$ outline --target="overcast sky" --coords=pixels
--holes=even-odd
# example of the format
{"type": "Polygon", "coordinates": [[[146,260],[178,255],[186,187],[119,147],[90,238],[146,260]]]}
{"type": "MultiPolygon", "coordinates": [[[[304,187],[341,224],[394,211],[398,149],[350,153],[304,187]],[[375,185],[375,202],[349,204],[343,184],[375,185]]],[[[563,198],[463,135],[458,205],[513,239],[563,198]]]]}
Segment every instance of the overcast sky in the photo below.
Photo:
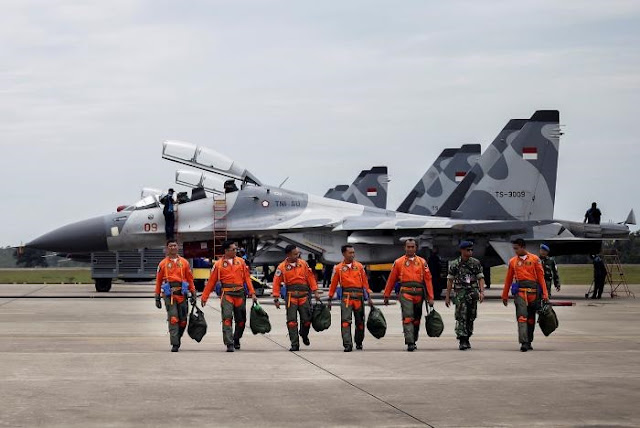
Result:
{"type": "Polygon", "coordinates": [[[0,4],[0,171],[4,195],[0,218],[0,245],[18,245],[63,224],[114,211],[116,206],[137,201],[142,187],[172,187],[177,165],[160,159],[163,140],[179,139],[211,147],[240,162],[264,182],[277,184],[290,175],[286,187],[321,195],[336,184],[349,184],[361,169],[387,164],[391,176],[389,206],[395,209],[443,148],[481,142],[483,151],[509,118],[528,118],[537,109],[559,109],[565,129],[561,140],[555,218],[581,220],[591,201],[601,204],[604,220],[622,221],[638,203],[640,83],[640,1],[261,1],[45,1],[3,0],[0,4]]]}

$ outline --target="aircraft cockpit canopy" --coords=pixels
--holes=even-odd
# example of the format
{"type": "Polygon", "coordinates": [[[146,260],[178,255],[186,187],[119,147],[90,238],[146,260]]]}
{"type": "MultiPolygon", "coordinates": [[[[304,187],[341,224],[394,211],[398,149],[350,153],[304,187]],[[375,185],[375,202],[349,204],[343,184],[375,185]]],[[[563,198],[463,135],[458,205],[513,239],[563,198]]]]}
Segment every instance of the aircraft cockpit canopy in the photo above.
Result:
{"type": "Polygon", "coordinates": [[[185,142],[177,141],[164,141],[163,146],[162,157],[166,159],[226,177],[239,180],[246,183],[261,185],[260,181],[250,172],[245,168],[233,160],[222,154],[211,149],[185,142]]]}
{"type": "Polygon", "coordinates": [[[131,211],[147,209],[160,207],[159,197],[156,195],[148,195],[140,200],[134,204],[124,209],[123,211],[131,211]]]}

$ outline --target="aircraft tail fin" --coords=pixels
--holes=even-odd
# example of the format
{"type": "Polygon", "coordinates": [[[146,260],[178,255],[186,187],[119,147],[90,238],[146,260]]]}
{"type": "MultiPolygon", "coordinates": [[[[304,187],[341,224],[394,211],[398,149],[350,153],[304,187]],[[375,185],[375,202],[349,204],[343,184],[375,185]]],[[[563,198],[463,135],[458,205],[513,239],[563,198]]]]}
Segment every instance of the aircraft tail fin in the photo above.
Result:
{"type": "Polygon", "coordinates": [[[331,188],[325,193],[324,197],[327,198],[338,200],[343,200],[342,197],[343,193],[350,187],[347,185],[338,185],[335,187],[331,188]]]}
{"type": "Polygon", "coordinates": [[[387,203],[387,194],[389,178],[388,177],[388,171],[386,166],[375,166],[368,170],[362,170],[350,186],[344,185],[339,185],[327,191],[323,197],[350,202],[366,206],[386,209],[387,203]]]}
{"type": "Polygon", "coordinates": [[[463,179],[480,157],[481,149],[480,144],[466,144],[457,149],[447,149],[443,151],[434,164],[425,174],[400,206],[397,211],[420,215],[432,215],[439,210],[440,205],[445,201],[463,179]],[[452,154],[451,158],[442,158],[448,154],[452,154]]]}
{"type": "Polygon", "coordinates": [[[635,214],[633,209],[632,208],[623,224],[637,225],[636,221],[635,214]]]}
{"type": "MultiPolygon", "coordinates": [[[[396,210],[400,212],[409,213],[413,207],[415,201],[424,195],[429,188],[438,180],[440,175],[452,157],[457,153],[458,149],[456,148],[445,148],[440,154],[433,163],[427,170],[423,176],[405,198],[396,210]]],[[[433,211],[427,207],[429,214],[433,211]]]]}
{"type": "Polygon", "coordinates": [[[452,217],[473,219],[500,220],[537,220],[552,219],[554,210],[560,133],[559,124],[559,112],[555,110],[541,110],[535,112],[522,128],[516,137],[502,152],[491,168],[485,171],[475,187],[468,194],[457,210],[451,212],[452,217]]]}
{"type": "Polygon", "coordinates": [[[439,208],[435,215],[445,217],[451,216],[451,212],[459,207],[466,196],[478,183],[485,174],[495,163],[503,152],[518,134],[528,119],[511,119],[498,134],[482,155],[478,161],[469,171],[451,194],[439,208]]]}
{"type": "Polygon", "coordinates": [[[389,179],[388,174],[388,170],[386,166],[375,166],[368,170],[363,170],[344,193],[341,198],[346,201],[366,206],[386,209],[387,205],[387,194],[389,179]]]}

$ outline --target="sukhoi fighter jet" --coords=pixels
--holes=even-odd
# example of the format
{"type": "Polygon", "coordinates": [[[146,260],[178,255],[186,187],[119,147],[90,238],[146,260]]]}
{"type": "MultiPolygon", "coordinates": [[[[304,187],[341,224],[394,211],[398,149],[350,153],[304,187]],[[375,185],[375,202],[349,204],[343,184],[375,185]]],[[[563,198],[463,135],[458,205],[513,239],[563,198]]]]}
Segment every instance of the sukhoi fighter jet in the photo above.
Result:
{"type": "MultiPolygon", "coordinates": [[[[348,242],[355,246],[360,261],[364,263],[386,263],[397,257],[401,251],[400,243],[407,237],[418,237],[421,248],[439,247],[443,256],[452,254],[459,240],[470,239],[475,241],[476,256],[483,259],[486,265],[500,264],[510,257],[510,240],[518,236],[538,241],[551,239],[559,246],[564,242],[577,242],[585,238],[599,242],[603,239],[628,238],[629,230],[625,224],[608,224],[577,227],[577,223],[553,220],[553,213],[560,132],[558,111],[538,111],[524,124],[518,134],[502,152],[492,170],[486,172],[463,202],[472,201],[470,208],[462,204],[452,211],[453,217],[423,216],[364,206],[307,194],[263,184],[251,173],[234,161],[214,151],[186,143],[171,141],[163,143],[163,158],[206,171],[201,177],[218,176],[219,183],[228,180],[223,187],[208,185],[215,197],[206,197],[203,190],[200,197],[178,206],[176,227],[179,240],[185,243],[185,254],[189,248],[213,249],[215,230],[223,226],[227,237],[252,241],[254,249],[263,241],[284,241],[316,254],[324,261],[335,264],[341,260],[340,246],[348,242]],[[215,219],[214,210],[220,200],[224,201],[225,215],[215,219]],[[509,220],[493,219],[500,215],[509,215],[509,220]],[[477,211],[479,219],[470,218],[477,211]]],[[[157,196],[151,195],[120,212],[67,225],[33,240],[26,246],[64,253],[76,253],[162,246],[165,239],[162,209],[157,196]]]]}

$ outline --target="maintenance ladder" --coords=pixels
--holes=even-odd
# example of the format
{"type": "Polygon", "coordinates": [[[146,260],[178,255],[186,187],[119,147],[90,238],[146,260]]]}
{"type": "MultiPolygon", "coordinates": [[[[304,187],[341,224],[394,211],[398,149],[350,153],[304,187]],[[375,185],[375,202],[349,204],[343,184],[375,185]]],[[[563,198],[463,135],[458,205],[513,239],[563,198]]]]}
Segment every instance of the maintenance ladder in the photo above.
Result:
{"type": "Polygon", "coordinates": [[[609,284],[611,288],[611,297],[617,297],[619,292],[626,297],[631,297],[635,298],[635,295],[629,288],[625,278],[623,269],[617,251],[613,250],[612,254],[603,254],[603,260],[606,266],[607,274],[607,278],[606,280],[609,284]]]}
{"type": "Polygon", "coordinates": [[[222,249],[223,242],[226,241],[228,236],[227,231],[227,223],[226,219],[227,209],[226,194],[223,194],[217,197],[214,194],[213,201],[213,220],[214,218],[213,227],[213,260],[216,260],[224,255],[224,251],[222,249]]]}

